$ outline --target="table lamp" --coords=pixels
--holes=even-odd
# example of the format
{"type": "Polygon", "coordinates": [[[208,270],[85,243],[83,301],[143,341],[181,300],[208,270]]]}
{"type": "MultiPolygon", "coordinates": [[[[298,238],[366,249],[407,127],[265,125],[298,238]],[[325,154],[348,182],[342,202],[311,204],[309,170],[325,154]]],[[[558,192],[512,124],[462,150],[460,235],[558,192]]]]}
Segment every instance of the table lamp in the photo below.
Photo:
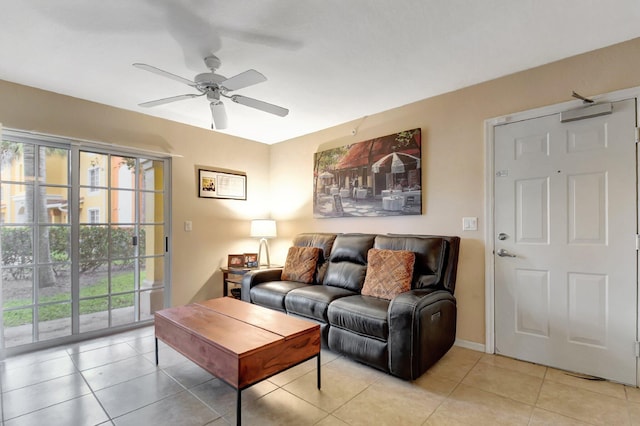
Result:
{"type": "Polygon", "coordinates": [[[251,220],[251,227],[250,236],[256,238],[260,238],[258,254],[258,267],[262,266],[262,250],[264,245],[266,257],[266,266],[270,267],[269,248],[267,239],[276,237],[276,220],[264,219],[251,220]]]}

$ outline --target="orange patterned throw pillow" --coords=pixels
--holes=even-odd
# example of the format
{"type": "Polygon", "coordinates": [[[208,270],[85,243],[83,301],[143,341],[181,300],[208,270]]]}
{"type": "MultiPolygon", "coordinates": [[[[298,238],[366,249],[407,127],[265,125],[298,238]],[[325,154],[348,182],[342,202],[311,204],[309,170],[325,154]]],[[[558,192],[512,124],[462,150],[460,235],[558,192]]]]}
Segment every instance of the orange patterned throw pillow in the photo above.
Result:
{"type": "Polygon", "coordinates": [[[368,251],[368,262],[365,280],[361,294],[389,300],[393,299],[396,295],[410,290],[413,274],[415,259],[415,255],[413,252],[404,250],[397,250],[375,249],[373,248],[368,251]]]}
{"type": "Polygon", "coordinates": [[[317,264],[321,249],[316,247],[290,247],[286,260],[282,274],[282,280],[293,281],[309,284],[313,282],[317,264]]]}

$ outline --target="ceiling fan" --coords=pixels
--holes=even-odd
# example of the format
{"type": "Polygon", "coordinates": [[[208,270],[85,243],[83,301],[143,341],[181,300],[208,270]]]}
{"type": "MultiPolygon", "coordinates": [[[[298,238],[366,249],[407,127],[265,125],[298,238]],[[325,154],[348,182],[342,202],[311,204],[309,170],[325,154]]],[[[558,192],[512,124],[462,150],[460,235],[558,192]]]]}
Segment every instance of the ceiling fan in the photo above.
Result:
{"type": "Polygon", "coordinates": [[[172,102],[204,96],[209,100],[213,120],[212,129],[225,129],[227,125],[227,117],[225,107],[220,98],[227,98],[234,102],[282,117],[286,116],[290,110],[285,108],[259,100],[240,95],[229,95],[230,92],[263,82],[267,80],[264,75],[253,69],[248,70],[229,78],[215,73],[222,63],[214,54],[204,58],[205,65],[212,71],[196,75],[193,81],[144,63],[134,63],[133,66],[180,82],[197,89],[200,93],[196,94],[186,94],[140,103],[140,107],[152,107],[172,102]]]}

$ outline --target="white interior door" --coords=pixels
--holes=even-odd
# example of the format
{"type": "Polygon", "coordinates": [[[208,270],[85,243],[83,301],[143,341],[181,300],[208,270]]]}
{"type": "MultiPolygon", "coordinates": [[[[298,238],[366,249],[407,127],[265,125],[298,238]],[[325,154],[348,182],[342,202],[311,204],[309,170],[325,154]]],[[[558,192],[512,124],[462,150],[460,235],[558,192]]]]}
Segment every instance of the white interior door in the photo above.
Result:
{"type": "Polygon", "coordinates": [[[636,357],[635,352],[637,307],[636,238],[637,221],[636,156],[635,132],[636,120],[636,100],[632,99],[613,103],[613,114],[564,123],[557,114],[495,127],[495,242],[495,351],[499,354],[629,384],[636,386],[636,357]]]}

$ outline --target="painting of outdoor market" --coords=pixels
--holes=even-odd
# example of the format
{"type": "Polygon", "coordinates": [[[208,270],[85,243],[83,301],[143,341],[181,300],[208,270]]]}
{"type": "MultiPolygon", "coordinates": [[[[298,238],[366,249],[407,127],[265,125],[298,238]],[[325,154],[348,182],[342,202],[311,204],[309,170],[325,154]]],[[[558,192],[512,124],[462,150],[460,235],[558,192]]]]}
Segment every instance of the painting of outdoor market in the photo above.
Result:
{"type": "Polygon", "coordinates": [[[422,210],[421,153],[421,129],[413,129],[315,153],[313,185],[314,191],[314,218],[391,216],[406,215],[420,215],[422,210]]]}

